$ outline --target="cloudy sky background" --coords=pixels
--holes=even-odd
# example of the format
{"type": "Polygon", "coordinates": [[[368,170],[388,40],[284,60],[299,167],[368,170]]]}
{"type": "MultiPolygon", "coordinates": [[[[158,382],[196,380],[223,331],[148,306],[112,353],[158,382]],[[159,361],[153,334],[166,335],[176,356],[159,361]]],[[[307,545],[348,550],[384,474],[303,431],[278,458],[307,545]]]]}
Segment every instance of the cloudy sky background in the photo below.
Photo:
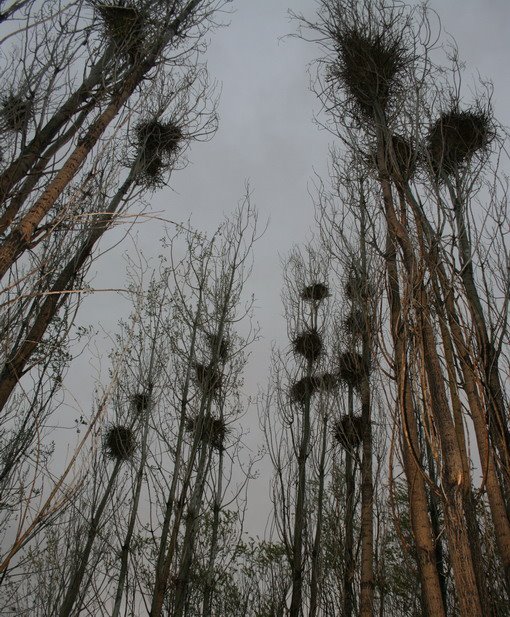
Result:
{"type": "MultiPolygon", "coordinates": [[[[286,330],[282,315],[280,295],[282,285],[280,261],[296,243],[302,243],[313,236],[314,212],[309,190],[315,172],[327,180],[328,148],[334,141],[332,135],[318,128],[313,119],[321,107],[309,87],[308,64],[321,53],[317,47],[286,35],[296,32],[296,24],[288,18],[288,8],[312,18],[317,4],[312,0],[235,0],[229,26],[213,32],[207,58],[210,75],[221,84],[222,92],[219,106],[220,126],[212,142],[194,144],[189,154],[190,163],[185,170],[174,173],[167,188],[153,195],[151,209],[173,220],[184,221],[190,217],[194,226],[205,231],[214,229],[225,215],[232,211],[244,194],[246,180],[250,183],[253,204],[258,207],[261,222],[269,219],[268,230],[255,246],[255,268],[246,290],[255,295],[255,320],[260,323],[262,339],[254,345],[246,374],[246,394],[255,394],[266,380],[271,343],[286,344],[286,330]]],[[[466,67],[465,92],[469,101],[469,87],[477,73],[492,80],[495,86],[494,105],[497,117],[504,125],[510,125],[510,84],[508,67],[510,62],[510,3],[506,0],[435,0],[429,3],[441,18],[444,34],[455,38],[466,67]]],[[[98,293],[86,299],[80,312],[80,323],[93,326],[99,333],[95,339],[93,356],[82,356],[73,367],[65,384],[76,399],[75,412],[88,414],[98,365],[97,355],[106,354],[110,346],[103,333],[114,333],[118,318],[129,313],[129,304],[113,293],[98,293]]],[[[94,263],[90,275],[92,287],[123,287],[125,283],[125,254],[135,251],[136,244],[148,258],[158,253],[155,241],[161,237],[161,223],[149,221],[135,227],[123,242],[94,263]]],[[[248,528],[252,533],[262,533],[264,528],[263,503],[268,507],[268,467],[263,465],[260,478],[253,483],[250,497],[258,507],[249,509],[248,528]]],[[[250,444],[262,443],[254,405],[243,420],[251,432],[250,444]]],[[[122,235],[118,229],[103,241],[102,249],[115,244],[122,235]]]]}

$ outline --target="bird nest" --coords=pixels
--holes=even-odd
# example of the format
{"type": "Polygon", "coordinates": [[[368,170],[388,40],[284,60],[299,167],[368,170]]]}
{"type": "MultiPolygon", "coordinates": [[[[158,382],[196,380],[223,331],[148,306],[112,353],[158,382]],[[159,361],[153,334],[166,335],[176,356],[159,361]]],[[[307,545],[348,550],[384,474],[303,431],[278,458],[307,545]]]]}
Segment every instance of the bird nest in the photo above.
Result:
{"type": "Polygon", "coordinates": [[[361,310],[354,308],[353,307],[346,317],[342,322],[343,328],[347,334],[351,335],[356,340],[362,337],[363,333],[366,328],[366,318],[364,314],[361,310]]]}
{"type": "Polygon", "coordinates": [[[139,123],[135,128],[136,140],[136,147],[140,164],[138,182],[149,188],[159,188],[164,186],[164,173],[173,162],[183,136],[182,130],[173,121],[163,122],[153,119],[139,123]]]}
{"type": "Polygon", "coordinates": [[[201,428],[199,439],[218,450],[222,449],[228,430],[224,421],[220,418],[216,417],[210,413],[207,413],[203,416],[201,424],[199,417],[191,417],[186,419],[186,430],[190,433],[196,434],[199,429],[200,424],[201,428]]]}
{"type": "Polygon", "coordinates": [[[222,376],[218,368],[210,364],[206,365],[197,362],[194,367],[195,369],[195,377],[197,382],[204,393],[209,394],[215,394],[220,389],[222,382],[222,376]]]}
{"type": "Polygon", "coordinates": [[[471,110],[461,111],[454,109],[441,115],[432,126],[428,135],[428,152],[433,170],[437,174],[444,173],[448,175],[452,173],[465,163],[476,153],[487,148],[496,135],[490,115],[482,110],[471,110]]]}
{"type": "Polygon", "coordinates": [[[292,401],[299,404],[304,405],[317,390],[317,383],[315,377],[308,376],[300,379],[293,384],[290,389],[290,397],[292,401]]]}
{"type": "Polygon", "coordinates": [[[356,352],[344,352],[339,355],[338,362],[338,378],[347,385],[355,389],[359,390],[366,373],[362,355],[356,352]]]}
{"type": "Polygon", "coordinates": [[[396,82],[398,76],[408,62],[408,55],[402,43],[402,39],[389,31],[377,32],[359,26],[344,29],[336,34],[337,44],[338,62],[331,68],[331,76],[340,80],[353,102],[363,115],[373,118],[376,107],[383,111],[387,108],[391,93],[392,87],[396,82]]]}
{"type": "Polygon", "coordinates": [[[374,293],[374,289],[365,276],[364,278],[363,276],[356,266],[352,266],[349,271],[344,286],[344,292],[348,299],[354,302],[358,302],[362,300],[366,301],[373,297],[374,293]]]}
{"type": "Polygon", "coordinates": [[[105,4],[97,2],[95,6],[103,22],[105,34],[115,45],[118,50],[129,51],[130,55],[134,53],[139,53],[142,44],[144,40],[145,20],[144,16],[137,7],[131,4],[126,5],[120,2],[105,4]]]}
{"type": "Polygon", "coordinates": [[[26,129],[27,125],[33,114],[33,102],[29,99],[25,98],[20,95],[16,95],[11,93],[2,99],[1,104],[1,115],[6,129],[15,132],[21,132],[26,129]]]}
{"type": "Polygon", "coordinates": [[[155,189],[165,187],[165,173],[168,167],[161,158],[157,156],[149,160],[142,158],[142,164],[137,178],[138,184],[147,188],[155,189]]]}
{"type": "Polygon", "coordinates": [[[122,461],[130,459],[135,450],[136,444],[133,430],[128,427],[117,425],[115,425],[110,427],[106,433],[104,440],[104,447],[108,456],[113,459],[122,461]]]}
{"type": "Polygon", "coordinates": [[[142,391],[134,394],[131,398],[131,401],[135,408],[138,413],[140,413],[148,409],[150,402],[151,396],[150,392],[146,391],[142,391]]]}
{"type": "Polygon", "coordinates": [[[313,301],[318,302],[323,300],[330,295],[329,288],[323,283],[315,283],[304,288],[301,293],[301,298],[306,301],[313,301]]]}
{"type": "Polygon", "coordinates": [[[322,340],[316,329],[310,329],[299,334],[292,342],[295,353],[302,355],[307,361],[315,362],[321,355],[323,347],[322,340]]]}
{"type": "Polygon", "coordinates": [[[183,136],[181,128],[171,121],[165,122],[156,119],[152,119],[138,124],[135,130],[139,146],[145,152],[150,155],[165,156],[169,157],[176,151],[183,136]]]}
{"type": "Polygon", "coordinates": [[[228,359],[230,346],[230,341],[223,336],[221,337],[217,334],[207,334],[207,339],[212,355],[217,354],[218,358],[224,363],[228,359]]]}
{"type": "Polygon", "coordinates": [[[358,415],[352,415],[344,414],[336,423],[334,427],[334,436],[337,442],[345,449],[350,450],[358,448],[362,441],[362,417],[358,415]]]}

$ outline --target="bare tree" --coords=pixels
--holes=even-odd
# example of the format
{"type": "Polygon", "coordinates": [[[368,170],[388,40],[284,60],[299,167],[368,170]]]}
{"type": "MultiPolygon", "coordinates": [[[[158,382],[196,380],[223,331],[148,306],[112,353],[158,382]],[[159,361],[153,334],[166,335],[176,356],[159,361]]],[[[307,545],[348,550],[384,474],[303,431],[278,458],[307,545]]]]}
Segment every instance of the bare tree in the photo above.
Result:
{"type": "MultiPolygon", "coordinates": [[[[412,9],[393,2],[333,2],[323,0],[317,22],[300,21],[315,34],[328,53],[319,64],[318,91],[330,113],[328,122],[355,160],[360,162],[371,189],[359,192],[361,202],[368,195],[380,203],[379,215],[386,229],[386,246],[375,237],[373,243],[385,257],[389,330],[380,325],[384,347],[388,330],[393,343],[391,368],[395,381],[395,400],[403,459],[409,490],[409,506],[425,608],[429,615],[444,615],[455,602],[461,614],[488,614],[490,603],[483,563],[488,548],[480,534],[472,469],[479,455],[482,465],[482,487],[486,489],[504,577],[508,569],[508,516],[505,498],[507,492],[508,414],[497,363],[506,325],[506,299],[498,303],[492,295],[501,271],[494,260],[492,269],[475,274],[473,261],[476,254],[487,254],[477,233],[477,253],[470,242],[476,227],[466,228],[466,211],[486,189],[490,206],[484,206],[486,220],[505,221],[506,191],[496,197],[490,186],[498,186],[497,170],[487,164],[496,131],[488,102],[478,101],[472,108],[461,109],[456,75],[436,67],[430,58],[434,40],[426,9],[412,9]],[[472,422],[479,452],[469,453],[465,425],[472,422]],[[498,324],[489,336],[488,315],[498,324]],[[452,579],[446,578],[445,559],[451,568],[452,579]],[[446,542],[443,548],[442,526],[446,542]]],[[[498,225],[484,225],[490,241],[501,246],[498,225]]],[[[471,209],[470,220],[479,221],[478,215],[471,209]]]]}
{"type": "MultiPolygon", "coordinates": [[[[51,415],[57,410],[64,371],[72,355],[69,338],[82,293],[89,290],[85,278],[98,242],[109,229],[130,220],[127,207],[136,202],[138,215],[146,206],[145,195],[163,186],[172,170],[185,163],[185,149],[192,139],[207,139],[215,130],[214,97],[204,66],[199,63],[205,33],[214,25],[213,15],[224,2],[177,2],[108,3],[71,1],[62,3],[12,2],[1,13],[5,35],[1,40],[5,60],[0,69],[9,89],[0,102],[0,128],[5,144],[0,165],[2,211],[0,215],[2,254],[6,257],[0,311],[1,350],[0,389],[2,467],[0,471],[2,487],[11,486],[9,504],[17,493],[37,497],[38,483],[32,485],[36,491],[28,494],[22,470],[51,415]],[[13,33],[11,19],[22,20],[24,26],[13,33]]],[[[47,455],[39,448],[38,469],[47,455]]],[[[13,510],[5,507],[2,514],[12,518],[13,510]]],[[[24,505],[33,511],[36,502],[24,505]]]]}

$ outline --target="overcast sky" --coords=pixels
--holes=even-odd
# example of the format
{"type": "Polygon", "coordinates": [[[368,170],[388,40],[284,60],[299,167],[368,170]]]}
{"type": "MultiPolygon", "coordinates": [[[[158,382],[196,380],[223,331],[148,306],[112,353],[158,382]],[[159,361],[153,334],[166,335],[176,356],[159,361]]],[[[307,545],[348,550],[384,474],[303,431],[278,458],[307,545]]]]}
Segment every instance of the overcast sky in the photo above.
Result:
{"type": "MultiPolygon", "coordinates": [[[[288,19],[288,8],[312,18],[317,4],[312,0],[296,0],[289,7],[289,0],[236,0],[229,26],[213,33],[207,57],[210,74],[222,84],[218,133],[211,142],[192,145],[189,167],[172,175],[170,187],[154,195],[152,208],[175,220],[182,221],[191,216],[195,226],[204,230],[213,230],[224,215],[232,210],[243,194],[245,182],[249,181],[261,220],[270,219],[269,229],[255,247],[255,270],[247,289],[256,296],[256,318],[260,323],[263,339],[255,346],[246,377],[247,393],[255,393],[266,377],[271,342],[276,339],[285,343],[285,325],[281,317],[279,260],[295,244],[309,239],[313,232],[313,205],[307,189],[315,172],[327,178],[328,146],[334,142],[331,135],[318,129],[313,119],[320,106],[309,89],[307,66],[320,52],[316,47],[294,38],[281,38],[295,31],[296,25],[288,19]]],[[[445,32],[456,38],[462,58],[466,61],[467,74],[491,78],[495,87],[494,105],[498,118],[506,125],[510,124],[508,67],[510,60],[510,1],[502,0],[435,0],[429,4],[440,16],[445,32]]],[[[81,321],[112,332],[120,314],[130,308],[113,294],[97,294],[86,302],[81,314],[81,321]]],[[[99,287],[121,287],[124,283],[124,252],[134,244],[128,239],[92,266],[93,285],[99,287]]],[[[91,390],[84,391],[83,375],[94,376],[94,363],[82,358],[67,383],[86,411],[91,390]]],[[[146,223],[135,229],[138,244],[148,256],[156,254],[155,240],[161,236],[160,224],[146,223]]],[[[251,492],[261,502],[267,493],[267,474],[263,473],[251,492]]],[[[248,520],[250,531],[261,533],[260,511],[248,520]]],[[[256,437],[257,418],[254,407],[246,420],[256,437]]],[[[101,334],[96,344],[101,348],[101,334]]]]}

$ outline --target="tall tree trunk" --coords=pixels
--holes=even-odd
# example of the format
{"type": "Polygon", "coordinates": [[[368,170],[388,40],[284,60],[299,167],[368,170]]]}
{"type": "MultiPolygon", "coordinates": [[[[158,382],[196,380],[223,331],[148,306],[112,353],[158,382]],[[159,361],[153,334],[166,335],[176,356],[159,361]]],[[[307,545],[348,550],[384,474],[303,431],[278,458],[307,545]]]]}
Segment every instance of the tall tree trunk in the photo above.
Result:
{"type": "Polygon", "coordinates": [[[192,560],[195,544],[206,477],[212,454],[212,448],[205,443],[202,443],[194,488],[190,500],[185,522],[185,531],[182,546],[182,553],[178,572],[176,580],[176,584],[173,617],[183,617],[187,602],[189,582],[192,560]]]}
{"type": "MultiPolygon", "coordinates": [[[[297,496],[294,517],[294,525],[291,566],[292,586],[292,591],[289,617],[298,617],[302,614],[303,592],[303,551],[305,520],[306,478],[307,463],[310,451],[311,428],[310,420],[311,395],[308,391],[303,409],[303,421],[298,454],[298,477],[297,496]]],[[[310,377],[312,372],[312,362],[308,361],[307,376],[310,377]]]]}
{"type": "Polygon", "coordinates": [[[396,255],[396,247],[388,234],[386,253],[386,261],[390,310],[391,330],[395,352],[395,367],[397,391],[397,407],[401,413],[403,433],[402,443],[404,470],[407,478],[411,527],[416,547],[418,570],[425,612],[428,617],[446,617],[446,611],[441,593],[440,581],[435,558],[435,541],[432,527],[428,512],[428,503],[424,479],[419,459],[419,446],[414,407],[406,364],[406,344],[404,337],[396,255]]]}
{"type": "MultiPolygon", "coordinates": [[[[456,309],[451,281],[445,271],[444,264],[438,252],[438,246],[432,228],[407,186],[404,190],[405,199],[414,212],[417,223],[422,229],[428,244],[426,253],[429,261],[429,271],[432,275],[436,299],[436,309],[440,316],[440,325],[449,379],[458,445],[463,458],[464,474],[466,478],[470,478],[460,404],[458,399],[453,358],[454,352],[453,347],[456,349],[475,432],[479,454],[485,477],[491,515],[494,527],[498,552],[504,568],[507,587],[510,591],[510,520],[487,431],[487,425],[483,408],[478,389],[479,380],[474,367],[479,362],[471,359],[474,352],[466,342],[460,319],[456,309]],[[452,334],[451,339],[446,329],[447,322],[452,334]]],[[[465,511],[470,534],[476,554],[475,563],[481,563],[480,549],[476,549],[477,527],[474,499],[470,488],[471,495],[466,495],[465,511]]],[[[476,567],[480,591],[483,597],[486,589],[481,565],[476,567]]]]}
{"type": "Polygon", "coordinates": [[[464,215],[464,205],[449,183],[456,223],[459,246],[459,255],[461,266],[461,275],[469,308],[471,312],[478,342],[481,361],[483,368],[487,407],[489,411],[489,432],[497,448],[502,461],[501,470],[504,481],[504,491],[507,502],[507,509],[510,509],[510,436],[508,414],[506,409],[500,377],[499,364],[499,354],[489,336],[482,305],[475,280],[473,264],[473,253],[469,238],[469,234],[464,215]]]}
{"type": "Polygon", "coordinates": [[[92,518],[87,535],[86,543],[83,551],[80,555],[76,569],[73,575],[59,612],[59,617],[69,617],[72,609],[80,593],[80,587],[87,568],[89,558],[99,527],[103,513],[113,491],[117,477],[123,461],[117,458],[103,496],[92,518]]]}
{"type": "MultiPolygon", "coordinates": [[[[120,614],[122,600],[126,583],[128,567],[128,559],[138,511],[147,455],[147,442],[149,433],[150,405],[150,399],[149,404],[143,412],[145,416],[144,421],[144,428],[142,438],[140,461],[137,472],[134,492],[128,524],[120,555],[120,569],[115,598],[114,607],[112,613],[112,617],[118,617],[120,614]]],[[[147,373],[151,374],[151,367],[147,373]]]]}
{"type": "MultiPolygon", "coordinates": [[[[372,460],[373,456],[372,425],[369,371],[370,370],[372,349],[370,326],[372,312],[371,305],[371,299],[364,293],[362,312],[364,319],[362,337],[362,353],[364,370],[361,387],[362,451],[361,474],[361,527],[360,608],[360,617],[372,617],[374,610],[374,579],[373,480],[372,460]]],[[[362,277],[366,291],[368,288],[368,274],[366,248],[366,210],[365,197],[362,191],[360,207],[360,249],[361,257],[362,277]]]]}
{"type": "Polygon", "coordinates": [[[223,474],[224,452],[223,448],[220,448],[217,474],[216,489],[213,504],[213,509],[212,534],[208,560],[204,595],[202,607],[202,617],[211,617],[212,611],[213,596],[215,585],[214,568],[218,550],[221,506],[223,487],[223,474]]]}
{"type": "Polygon", "coordinates": [[[328,424],[328,418],[325,414],[322,421],[323,425],[319,467],[317,505],[317,515],[315,535],[312,551],[311,562],[310,606],[309,613],[309,617],[316,617],[319,605],[319,585],[321,570],[321,549],[323,520],[324,502],[325,465],[327,446],[328,424]]]}
{"type": "MultiPolygon", "coordinates": [[[[354,606],[354,580],[355,570],[354,547],[354,528],[355,506],[355,474],[356,472],[353,452],[350,445],[345,451],[345,483],[346,499],[344,517],[344,530],[345,535],[344,550],[343,602],[343,617],[352,617],[354,606]]],[[[353,390],[351,385],[349,385],[348,392],[348,414],[351,419],[353,416],[353,390]]]]}

